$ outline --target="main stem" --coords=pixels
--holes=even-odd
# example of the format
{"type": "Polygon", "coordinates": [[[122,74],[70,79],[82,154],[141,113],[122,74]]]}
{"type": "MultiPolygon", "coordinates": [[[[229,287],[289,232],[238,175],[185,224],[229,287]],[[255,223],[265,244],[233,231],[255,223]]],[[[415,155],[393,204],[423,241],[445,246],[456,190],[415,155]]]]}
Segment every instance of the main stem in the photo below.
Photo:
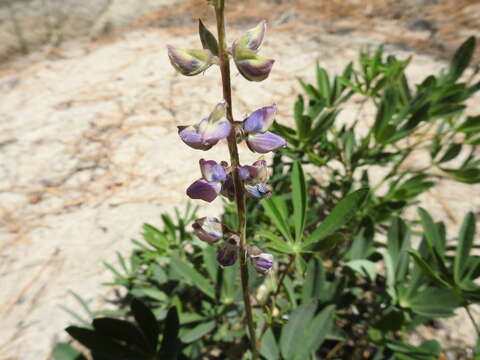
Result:
{"type": "MultiPolygon", "coordinates": [[[[246,230],[246,205],[244,189],[239,174],[239,167],[240,165],[235,133],[234,129],[228,137],[228,145],[230,156],[234,186],[238,220],[238,229],[240,240],[240,246],[239,251],[241,280],[248,328],[250,337],[252,356],[254,360],[259,359],[256,340],[255,327],[253,322],[252,309],[248,285],[247,253],[245,236],[246,230]]],[[[232,105],[229,56],[226,48],[225,27],[225,18],[224,14],[225,0],[216,0],[215,10],[216,16],[219,47],[219,54],[223,93],[223,97],[226,103],[227,117],[230,122],[234,125],[234,121],[232,113],[232,105]]]]}

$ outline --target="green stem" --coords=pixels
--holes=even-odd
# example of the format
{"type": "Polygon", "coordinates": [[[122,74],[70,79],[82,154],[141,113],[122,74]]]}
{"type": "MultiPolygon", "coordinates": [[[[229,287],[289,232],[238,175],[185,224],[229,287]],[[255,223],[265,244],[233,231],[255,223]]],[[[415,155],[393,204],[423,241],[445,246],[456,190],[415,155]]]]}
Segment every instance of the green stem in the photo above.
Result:
{"type": "Polygon", "coordinates": [[[473,316],[471,313],[470,309],[469,309],[468,305],[465,305],[464,307],[475,329],[477,334],[478,339],[480,339],[480,329],[473,316]]]}
{"type": "MultiPolygon", "coordinates": [[[[240,238],[239,254],[241,279],[246,316],[250,339],[252,355],[253,360],[259,360],[256,337],[249,291],[248,284],[247,250],[245,237],[246,231],[246,203],[243,185],[239,175],[239,167],[240,165],[236,138],[234,129],[228,137],[228,145],[232,169],[232,175],[234,186],[238,220],[238,230],[240,238]]],[[[227,115],[228,120],[234,125],[234,121],[232,113],[232,103],[229,56],[226,48],[225,25],[225,18],[224,14],[225,0],[217,0],[215,10],[217,25],[219,48],[220,67],[222,80],[223,96],[226,103],[227,115]]]]}

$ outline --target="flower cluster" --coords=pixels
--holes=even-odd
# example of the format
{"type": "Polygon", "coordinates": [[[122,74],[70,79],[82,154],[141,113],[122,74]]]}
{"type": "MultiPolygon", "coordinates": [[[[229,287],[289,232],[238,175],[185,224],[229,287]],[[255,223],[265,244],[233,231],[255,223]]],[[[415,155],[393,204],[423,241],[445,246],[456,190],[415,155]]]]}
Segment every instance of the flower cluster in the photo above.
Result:
{"type": "MultiPolygon", "coordinates": [[[[261,21],[255,28],[251,29],[234,42],[229,52],[232,56],[239,72],[248,80],[253,81],[261,81],[267,78],[274,63],[274,59],[268,59],[258,55],[257,53],[263,41],[266,30],[266,21],[261,21]]],[[[219,49],[218,44],[213,34],[199,20],[199,33],[203,49],[183,49],[171,46],[168,46],[168,53],[170,61],[175,69],[182,74],[188,76],[193,76],[201,73],[208,69],[212,64],[219,64],[219,49]]]]}
{"type": "MultiPolygon", "coordinates": [[[[251,151],[262,154],[277,150],[286,146],[286,140],[268,130],[274,121],[277,110],[276,104],[258,109],[241,121],[235,121],[227,116],[227,103],[219,102],[209,116],[192,125],[186,126],[178,126],[178,134],[185,144],[197,150],[207,151],[224,139],[235,142],[244,140],[251,151]]],[[[187,189],[186,193],[191,198],[211,202],[221,195],[231,200],[235,199],[234,173],[242,184],[244,193],[253,199],[261,199],[271,196],[271,190],[268,184],[269,173],[266,160],[262,156],[251,165],[240,165],[201,159],[199,163],[201,178],[192,183],[187,189]]],[[[239,71],[248,81],[261,81],[267,78],[275,60],[263,58],[257,54],[266,32],[266,21],[261,21],[256,27],[248,31],[233,43],[230,49],[224,49],[233,59],[239,71]]],[[[215,37],[200,20],[198,27],[203,50],[188,50],[167,46],[170,60],[175,69],[186,76],[196,75],[204,71],[214,64],[219,65],[220,49],[215,37]]],[[[199,239],[211,244],[221,242],[217,249],[217,260],[221,266],[232,266],[236,261],[239,253],[240,235],[229,229],[216,218],[204,217],[195,221],[193,225],[194,232],[199,239]]],[[[273,264],[273,255],[262,252],[257,246],[245,246],[247,255],[256,271],[265,276],[273,264]]]]}

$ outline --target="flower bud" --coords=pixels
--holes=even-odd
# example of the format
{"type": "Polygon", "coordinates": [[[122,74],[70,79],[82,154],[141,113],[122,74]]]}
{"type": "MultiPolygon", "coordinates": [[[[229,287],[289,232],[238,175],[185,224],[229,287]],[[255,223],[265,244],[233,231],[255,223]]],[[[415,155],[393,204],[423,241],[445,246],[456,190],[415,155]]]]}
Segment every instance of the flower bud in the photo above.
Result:
{"type": "Polygon", "coordinates": [[[243,123],[243,129],[246,134],[254,132],[266,132],[270,127],[274,121],[277,110],[277,107],[274,103],[273,105],[261,108],[253,112],[243,123]]]}
{"type": "Polygon", "coordinates": [[[254,246],[249,246],[247,249],[247,253],[252,262],[253,266],[257,272],[263,275],[267,274],[273,265],[274,261],[273,255],[267,253],[263,253],[258,247],[254,246]]]}
{"type": "Polygon", "coordinates": [[[275,60],[262,57],[258,55],[253,51],[247,48],[233,48],[233,57],[238,70],[247,80],[259,82],[264,80],[268,77],[275,60]]]}
{"type": "Polygon", "coordinates": [[[249,134],[246,139],[247,145],[251,151],[259,153],[266,153],[277,150],[287,145],[285,140],[280,136],[268,131],[264,133],[257,133],[249,134]]]}
{"type": "Polygon", "coordinates": [[[223,237],[223,226],[217,218],[209,217],[204,217],[202,218],[196,219],[192,226],[194,230],[195,235],[201,240],[208,243],[213,243],[217,241],[223,237]]]}
{"type": "Polygon", "coordinates": [[[247,48],[253,51],[257,51],[261,45],[262,41],[263,41],[266,30],[266,22],[267,21],[263,20],[258,23],[256,27],[250,29],[243,35],[235,41],[233,47],[247,48]]]}
{"type": "Polygon", "coordinates": [[[214,60],[214,56],[209,50],[203,49],[199,50],[195,49],[192,50],[188,49],[180,49],[172,46],[168,46],[168,55],[171,63],[174,68],[179,72],[184,75],[189,76],[193,76],[198,74],[204,71],[213,64],[214,60]]]}
{"type": "Polygon", "coordinates": [[[236,261],[238,256],[239,242],[239,236],[234,234],[228,239],[220,246],[218,247],[217,252],[217,259],[218,263],[222,266],[229,266],[233,265],[236,261]]]}

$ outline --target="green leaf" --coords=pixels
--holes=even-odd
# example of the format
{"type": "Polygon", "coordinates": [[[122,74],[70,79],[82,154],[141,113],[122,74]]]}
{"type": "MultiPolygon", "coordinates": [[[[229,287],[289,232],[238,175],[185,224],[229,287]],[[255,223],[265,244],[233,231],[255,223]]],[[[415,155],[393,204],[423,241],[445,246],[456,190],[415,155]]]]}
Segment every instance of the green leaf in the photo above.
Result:
{"type": "Polygon", "coordinates": [[[211,51],[214,55],[218,56],[219,54],[219,50],[218,43],[214,35],[208,30],[200,19],[199,20],[199,34],[202,45],[204,49],[207,49],[211,51]]]}
{"type": "Polygon", "coordinates": [[[157,347],[159,334],[160,332],[158,324],[154,314],[152,312],[144,303],[137,299],[133,299],[131,305],[131,309],[134,317],[137,323],[144,334],[149,344],[152,349],[156,349],[157,347]]]}
{"type": "Polygon", "coordinates": [[[324,270],[322,261],[318,259],[312,258],[308,263],[306,274],[306,278],[302,285],[301,296],[302,304],[306,303],[311,300],[314,300],[318,298],[326,282],[324,270]]]}
{"type": "Polygon", "coordinates": [[[439,163],[447,162],[457,157],[460,153],[462,149],[462,144],[460,143],[452,143],[448,148],[442,157],[438,162],[439,163]]]}
{"type": "Polygon", "coordinates": [[[305,121],[304,116],[304,101],[302,96],[298,95],[297,99],[294,106],[294,118],[298,133],[298,137],[300,140],[303,139],[308,132],[309,128],[308,127],[308,121],[305,121]]]}
{"type": "Polygon", "coordinates": [[[459,233],[458,241],[458,245],[455,253],[454,264],[454,279],[457,284],[463,280],[466,267],[473,244],[475,236],[476,228],[475,215],[470,211],[465,218],[459,233]]]}
{"type": "Polygon", "coordinates": [[[130,357],[142,357],[143,354],[131,351],[124,346],[116,342],[109,338],[91,330],[74,326],[66,327],[66,332],[84,346],[93,351],[100,353],[110,359],[112,358],[121,360],[130,357]]]}
{"type": "Polygon", "coordinates": [[[443,258],[445,249],[445,245],[440,235],[438,228],[431,217],[427,211],[420,207],[417,210],[417,211],[421,219],[422,226],[424,230],[424,235],[431,250],[436,252],[439,257],[443,258]]]}
{"type": "Polygon", "coordinates": [[[455,170],[456,169],[450,169],[442,168],[440,169],[448,174],[457,181],[464,183],[471,184],[480,183],[480,170],[479,168],[475,168],[471,167],[473,168],[463,168],[455,170]]]}
{"type": "Polygon", "coordinates": [[[166,317],[165,324],[165,328],[159,354],[159,359],[166,360],[176,360],[180,351],[181,342],[178,336],[180,327],[179,322],[179,318],[176,306],[174,306],[169,309],[166,317]]]}
{"type": "Polygon", "coordinates": [[[140,349],[147,351],[147,353],[154,354],[156,349],[151,347],[142,333],[137,327],[128,321],[111,318],[98,318],[93,320],[93,326],[96,332],[103,335],[116,340],[124,341],[128,343],[133,343],[137,345],[139,350],[140,349]]]}
{"type": "Polygon", "coordinates": [[[457,131],[462,132],[469,134],[473,134],[480,133],[480,114],[479,116],[469,117],[456,129],[457,131]]]}
{"type": "Polygon", "coordinates": [[[170,260],[171,267],[175,271],[196,287],[206,295],[212,299],[215,299],[215,294],[213,286],[209,283],[207,279],[201,275],[198,271],[194,269],[192,265],[183,261],[176,256],[172,256],[170,260]]]}
{"type": "Polygon", "coordinates": [[[300,339],[301,343],[297,345],[297,350],[295,353],[295,360],[303,360],[308,358],[309,354],[319,348],[332,327],[335,313],[335,305],[329,305],[323,309],[320,313],[313,318],[305,329],[301,329],[305,335],[300,339]]]}
{"type": "Polygon", "coordinates": [[[287,242],[282,238],[271,232],[266,230],[259,230],[256,234],[257,236],[266,238],[271,241],[267,243],[267,247],[268,247],[278,252],[288,254],[293,254],[294,250],[292,246],[289,242],[287,242]]]}
{"type": "Polygon", "coordinates": [[[292,196],[294,212],[293,213],[294,217],[295,231],[295,241],[298,242],[302,239],[305,225],[306,221],[307,203],[307,196],[306,183],[302,167],[299,162],[294,162],[293,169],[291,177],[292,185],[292,196]]]}
{"type": "Polygon", "coordinates": [[[369,189],[363,188],[351,193],[339,202],[332,211],[310,236],[305,240],[304,247],[307,247],[316,243],[317,243],[343,226],[350,220],[361,207],[369,192],[369,189]]]}
{"type": "Polygon", "coordinates": [[[191,343],[197,340],[210,333],[214,329],[216,325],[216,321],[211,321],[204,323],[200,324],[193,328],[182,331],[181,338],[182,342],[187,343],[191,343]]]}
{"type": "Polygon", "coordinates": [[[269,328],[265,333],[263,337],[262,342],[260,349],[260,354],[266,358],[268,360],[277,360],[280,358],[280,354],[279,349],[274,336],[271,329],[269,328]]]}
{"type": "Polygon", "coordinates": [[[448,288],[449,284],[439,276],[441,275],[434,270],[433,270],[431,266],[427,263],[417,251],[413,250],[408,250],[409,254],[413,257],[415,262],[425,274],[435,281],[439,284],[448,288]]]}
{"type": "Polygon", "coordinates": [[[317,307],[317,301],[311,301],[296,308],[290,315],[287,324],[282,327],[280,339],[280,345],[281,353],[285,359],[294,359],[296,354],[300,349],[300,344],[304,336],[307,326],[313,317],[314,314],[317,307]]]}
{"type": "Polygon", "coordinates": [[[469,65],[471,61],[475,47],[475,37],[471,36],[459,47],[454,55],[449,68],[448,78],[453,82],[457,80],[463,73],[469,65]]]}
{"type": "Polygon", "coordinates": [[[330,101],[331,97],[331,92],[330,83],[329,79],[328,74],[324,68],[320,67],[318,61],[316,65],[317,84],[319,92],[322,97],[328,101],[327,104],[329,106],[331,105],[330,101]]]}
{"type": "Polygon", "coordinates": [[[460,303],[451,292],[445,289],[429,287],[416,293],[415,296],[409,299],[409,307],[417,314],[428,317],[448,317],[454,315],[454,310],[461,305],[460,303]]]}
{"type": "Polygon", "coordinates": [[[388,253],[391,257],[394,274],[394,280],[399,281],[404,279],[408,270],[409,259],[407,250],[410,248],[410,232],[404,221],[398,217],[392,219],[388,232],[387,239],[388,237],[387,247],[388,253]]]}
{"type": "Polygon", "coordinates": [[[73,346],[67,343],[56,343],[53,350],[52,355],[53,360],[86,360],[86,358],[82,355],[80,351],[76,350],[73,346]]]}
{"type": "Polygon", "coordinates": [[[262,204],[268,217],[271,219],[277,228],[288,241],[293,242],[293,241],[286,218],[284,217],[280,208],[275,201],[275,197],[270,198],[262,200],[262,204]]]}
{"type": "Polygon", "coordinates": [[[375,281],[376,277],[376,264],[373,262],[368,260],[362,259],[358,259],[356,260],[352,260],[345,264],[345,266],[356,272],[369,281],[373,283],[375,281]]]}

